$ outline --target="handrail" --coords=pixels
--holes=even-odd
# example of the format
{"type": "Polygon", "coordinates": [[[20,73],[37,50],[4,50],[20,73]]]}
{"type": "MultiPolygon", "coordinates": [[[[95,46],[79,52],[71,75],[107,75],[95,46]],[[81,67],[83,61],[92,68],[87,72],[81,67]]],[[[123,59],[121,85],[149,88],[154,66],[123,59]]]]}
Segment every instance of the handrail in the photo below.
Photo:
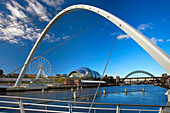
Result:
{"type": "Polygon", "coordinates": [[[105,105],[116,105],[117,107],[115,108],[114,106],[110,107],[92,107],[91,109],[96,113],[96,110],[105,110],[110,112],[111,111],[116,111],[116,113],[120,113],[120,111],[138,111],[139,113],[143,111],[149,112],[153,112],[153,111],[157,112],[162,113],[165,111],[169,112],[170,110],[164,110],[164,107],[170,107],[170,106],[160,105],[148,105],[130,104],[125,104],[107,103],[100,103],[82,102],[68,101],[56,100],[48,99],[34,98],[24,97],[12,96],[0,95],[0,98],[8,98],[8,100],[0,101],[0,103],[4,103],[5,105],[0,106],[0,110],[20,110],[21,113],[25,113],[25,111],[30,111],[47,112],[51,112],[55,113],[59,112],[66,113],[72,113],[73,109],[81,110],[80,111],[76,113],[80,113],[83,110],[88,110],[89,108],[89,106],[78,106],[73,104],[86,104],[105,105]],[[29,103],[23,102],[23,100],[33,100],[38,101],[55,102],[59,102],[57,105],[47,104],[29,103]],[[157,108],[153,109],[154,108],[150,109],[140,108],[141,109],[135,108],[130,108],[132,109],[126,108],[120,108],[120,106],[135,106],[152,107],[157,107],[160,109],[158,110],[157,108]],[[9,106],[5,104],[18,104],[18,106],[9,106]],[[36,106],[38,106],[45,107],[45,109],[37,109],[36,106]],[[69,105],[62,105],[58,104],[61,102],[63,103],[67,103],[69,105]],[[27,108],[27,106],[35,106],[33,109],[27,108]],[[47,109],[47,107],[52,107],[56,109],[48,109],[47,109]],[[12,100],[15,99],[19,101],[17,102],[12,100]],[[61,108],[64,110],[58,109],[56,108],[61,108]],[[10,100],[12,101],[9,101],[10,100]]]}
{"type": "MultiPolygon", "coordinates": [[[[59,111],[49,110],[35,109],[31,109],[27,108],[23,110],[27,111],[31,111],[42,112],[49,112],[58,113],[56,112],[61,113],[67,113],[69,112],[59,111]]],[[[20,110],[20,108],[16,108],[6,107],[0,107],[0,108],[5,109],[3,108],[7,109],[18,110],[20,110]]]]}
{"type": "Polygon", "coordinates": [[[8,96],[0,95],[0,98],[6,98],[17,99],[32,100],[43,101],[58,102],[68,103],[79,104],[87,104],[102,105],[111,105],[126,106],[138,106],[153,107],[162,107],[162,108],[166,107],[170,107],[169,105],[151,105],[137,104],[127,104],[113,103],[98,103],[84,102],[80,102],[70,101],[56,100],[49,99],[35,98],[24,97],[12,96],[8,96]]]}

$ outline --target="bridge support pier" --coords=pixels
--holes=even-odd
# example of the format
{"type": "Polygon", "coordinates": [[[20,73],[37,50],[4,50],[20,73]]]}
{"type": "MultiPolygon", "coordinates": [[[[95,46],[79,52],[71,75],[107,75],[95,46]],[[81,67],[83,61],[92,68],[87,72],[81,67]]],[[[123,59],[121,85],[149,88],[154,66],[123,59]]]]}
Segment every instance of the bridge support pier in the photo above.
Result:
{"type": "Polygon", "coordinates": [[[169,90],[164,94],[168,96],[168,102],[170,102],[170,90],[169,90]]]}

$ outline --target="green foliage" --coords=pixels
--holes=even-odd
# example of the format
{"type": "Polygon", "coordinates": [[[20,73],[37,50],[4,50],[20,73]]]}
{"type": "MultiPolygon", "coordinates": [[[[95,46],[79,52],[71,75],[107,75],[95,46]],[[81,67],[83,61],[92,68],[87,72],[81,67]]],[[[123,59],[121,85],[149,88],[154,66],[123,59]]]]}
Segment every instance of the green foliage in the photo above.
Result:
{"type": "Polygon", "coordinates": [[[54,82],[59,83],[64,83],[65,79],[66,78],[60,77],[62,78],[59,78],[54,82]]]}

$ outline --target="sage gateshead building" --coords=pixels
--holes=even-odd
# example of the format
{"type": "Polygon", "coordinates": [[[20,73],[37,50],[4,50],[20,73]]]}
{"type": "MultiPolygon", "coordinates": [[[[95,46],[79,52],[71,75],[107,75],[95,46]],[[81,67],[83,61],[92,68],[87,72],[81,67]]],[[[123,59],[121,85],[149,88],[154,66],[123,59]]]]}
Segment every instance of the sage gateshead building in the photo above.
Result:
{"type": "Polygon", "coordinates": [[[71,78],[76,78],[88,80],[92,80],[103,77],[96,71],[94,71],[86,67],[81,67],[79,68],[78,68],[68,74],[68,77],[71,78]]]}

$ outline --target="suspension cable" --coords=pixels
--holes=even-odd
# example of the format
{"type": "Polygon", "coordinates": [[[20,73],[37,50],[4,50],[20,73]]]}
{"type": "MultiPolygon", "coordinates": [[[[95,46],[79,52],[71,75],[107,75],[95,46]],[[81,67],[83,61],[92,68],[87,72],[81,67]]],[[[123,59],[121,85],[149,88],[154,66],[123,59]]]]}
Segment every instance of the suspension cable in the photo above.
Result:
{"type": "MultiPolygon", "coordinates": [[[[8,28],[14,28],[12,27],[22,26],[26,24],[29,24],[35,22],[40,21],[44,19],[48,19],[46,18],[42,18],[34,21],[30,21],[23,23],[15,25],[9,26],[4,27],[6,28],[1,28],[0,31],[4,30],[8,28]]],[[[75,18],[69,19],[71,20],[65,20],[69,22],[70,21],[78,19],[89,15],[91,14],[86,14],[75,18]]],[[[66,21],[59,23],[61,24],[65,22],[66,21]]]]}
{"type": "Polygon", "coordinates": [[[87,28],[76,34],[70,38],[61,43],[56,46],[52,48],[40,55],[35,57],[29,62],[23,65],[18,68],[17,68],[13,71],[6,75],[9,75],[20,69],[24,66],[31,63],[32,61],[44,55],[58,47],[62,45],[68,41],[83,33],[91,28],[95,26],[105,20],[103,19],[101,20],[87,28]]]}
{"type": "Polygon", "coordinates": [[[0,44],[7,42],[11,40],[13,40],[21,37],[26,35],[31,34],[35,32],[41,31],[43,29],[40,29],[33,31],[23,34],[19,36],[18,36],[8,39],[5,40],[0,42],[0,44]]]}
{"type": "MultiPolygon", "coordinates": [[[[21,37],[29,34],[33,34],[31,33],[42,31],[42,29],[38,29],[38,30],[33,31],[23,34],[19,36],[18,36],[8,39],[5,40],[0,42],[0,44],[7,42],[11,40],[13,40],[21,37]]],[[[77,17],[64,21],[60,23],[55,24],[54,26],[55,26],[69,22],[75,20],[85,17],[90,15],[92,14],[84,14],[86,15],[82,15],[78,17],[77,17]]]]}
{"type": "Polygon", "coordinates": [[[37,57],[40,57],[46,54],[56,48],[70,40],[79,35],[93,27],[102,22],[104,20],[101,20],[91,26],[80,32],[68,39],[56,46],[52,48],[40,55],[37,57]]]}
{"type": "Polygon", "coordinates": [[[119,29],[118,27],[117,32],[115,39],[114,39],[112,47],[108,58],[103,72],[102,74],[102,78],[101,76],[100,81],[97,88],[95,93],[90,107],[88,113],[90,113],[92,107],[98,92],[99,88],[101,84],[102,79],[104,75],[109,62],[113,49],[116,41],[119,29]]]}
{"type": "MultiPolygon", "coordinates": [[[[38,17],[36,16],[42,17],[47,15],[51,15],[51,13],[42,13],[40,14],[32,15],[32,19],[38,17]]],[[[17,22],[18,18],[16,19],[12,19],[8,21],[10,21],[17,22]]],[[[22,17],[24,18],[19,18],[20,20],[25,19],[29,19],[29,17],[22,17]]],[[[7,24],[5,21],[5,24],[1,22],[0,23],[0,24],[4,25],[8,25],[8,26],[12,24],[7,24]]],[[[56,11],[51,11],[54,12],[56,11]]]]}
{"type": "Polygon", "coordinates": [[[22,26],[26,24],[29,24],[34,22],[43,20],[44,19],[48,19],[46,18],[41,18],[41,19],[33,21],[30,21],[23,23],[10,26],[6,26],[6,27],[0,29],[0,31],[2,31],[8,28],[14,28],[12,27],[22,26]]]}

